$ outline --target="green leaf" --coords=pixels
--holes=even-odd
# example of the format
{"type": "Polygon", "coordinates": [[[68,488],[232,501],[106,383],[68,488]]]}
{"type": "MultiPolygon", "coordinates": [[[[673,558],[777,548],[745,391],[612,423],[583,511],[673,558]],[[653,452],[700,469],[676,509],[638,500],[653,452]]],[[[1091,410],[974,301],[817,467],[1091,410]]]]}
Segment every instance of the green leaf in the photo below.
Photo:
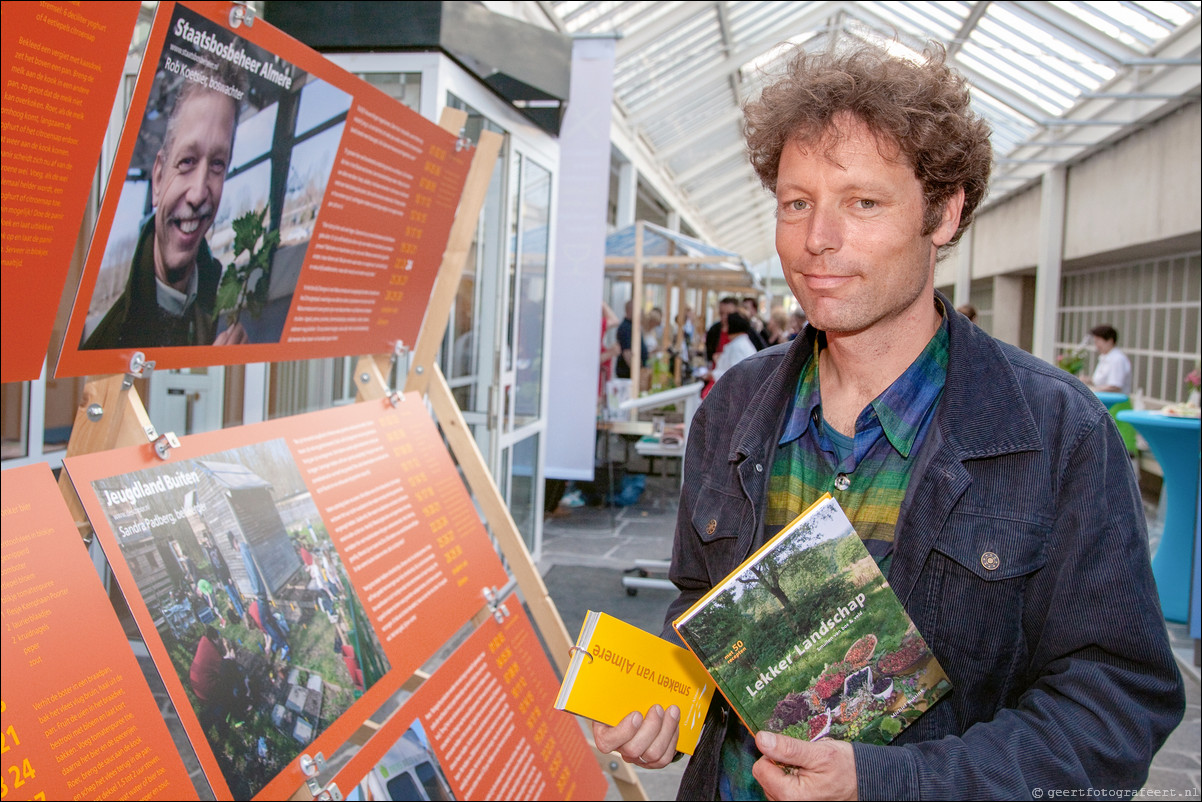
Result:
{"type": "Polygon", "coordinates": [[[248,252],[249,256],[244,264],[231,264],[222,277],[217,296],[215,315],[230,311],[235,319],[243,309],[249,311],[254,318],[258,318],[267,302],[272,258],[280,240],[280,231],[266,231],[264,224],[268,210],[265,206],[257,211],[249,211],[236,218],[233,222],[235,259],[248,252]],[[253,287],[247,286],[252,275],[257,278],[253,287]],[[256,248],[261,239],[263,244],[256,248]]]}
{"type": "Polygon", "coordinates": [[[231,311],[236,308],[242,285],[242,281],[238,270],[232,266],[223,273],[215,300],[214,317],[216,318],[225,311],[231,311]]]}

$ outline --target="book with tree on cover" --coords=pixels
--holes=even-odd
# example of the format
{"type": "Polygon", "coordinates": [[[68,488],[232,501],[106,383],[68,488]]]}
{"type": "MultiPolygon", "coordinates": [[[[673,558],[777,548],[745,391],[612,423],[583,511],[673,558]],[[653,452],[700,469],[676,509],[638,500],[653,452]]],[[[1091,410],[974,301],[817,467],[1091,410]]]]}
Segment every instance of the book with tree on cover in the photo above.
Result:
{"type": "Polygon", "coordinates": [[[605,613],[588,611],[554,707],[613,726],[634,710],[644,713],[657,703],[665,708],[675,704],[681,712],[677,750],[691,755],[696,747],[714,690],[714,684],[704,668],[689,651],[605,613]]]}
{"type": "Polygon", "coordinates": [[[752,733],[763,729],[810,741],[825,737],[879,744],[888,743],[951,689],[951,684],[837,502],[827,493],[752,555],[706,595],[674,621],[674,628],[702,663],[739,717],[752,733]]]}

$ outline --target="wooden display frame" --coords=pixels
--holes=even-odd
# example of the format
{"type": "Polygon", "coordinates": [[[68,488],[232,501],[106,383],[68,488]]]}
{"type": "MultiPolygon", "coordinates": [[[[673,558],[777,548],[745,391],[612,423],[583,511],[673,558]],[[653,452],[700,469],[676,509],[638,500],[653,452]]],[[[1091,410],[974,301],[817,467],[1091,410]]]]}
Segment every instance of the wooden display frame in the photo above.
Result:
{"type": "MultiPolygon", "coordinates": [[[[571,639],[452,393],[435,359],[446,327],[503,138],[497,133],[484,131],[477,146],[417,340],[403,378],[404,392],[419,391],[426,397],[445,438],[526,601],[534,624],[550,652],[561,676],[567,668],[571,639]]],[[[92,378],[85,386],[66,452],[68,457],[135,445],[169,449],[175,435],[156,432],[135,385],[144,367],[135,360],[129,373],[92,378]]],[[[388,379],[394,354],[360,357],[355,373],[359,401],[378,400],[394,395],[388,379]]],[[[593,748],[602,772],[611,777],[624,799],[645,801],[648,797],[631,766],[593,748]]],[[[73,485],[64,471],[58,483],[81,534],[89,535],[91,527],[73,485]]],[[[466,111],[446,108],[438,125],[457,134],[466,122],[466,111]]],[[[324,789],[312,781],[299,787],[292,799],[311,799],[324,789]]],[[[404,683],[406,688],[415,689],[426,679],[420,671],[404,683]]],[[[490,612],[486,606],[472,621],[482,621],[490,612]]]]}

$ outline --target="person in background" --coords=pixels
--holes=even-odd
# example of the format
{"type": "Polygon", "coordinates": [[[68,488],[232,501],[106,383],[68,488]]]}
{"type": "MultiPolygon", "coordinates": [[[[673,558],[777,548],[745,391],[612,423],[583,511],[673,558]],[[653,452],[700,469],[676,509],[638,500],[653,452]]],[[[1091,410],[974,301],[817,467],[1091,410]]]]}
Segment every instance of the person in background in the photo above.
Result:
{"type": "MultiPolygon", "coordinates": [[[[633,336],[633,301],[628,300],[625,305],[625,317],[617,328],[616,340],[620,350],[617,359],[615,371],[615,378],[631,379],[631,366],[633,358],[632,346],[633,336]]],[[[648,361],[648,353],[646,347],[640,349],[640,368],[646,368],[648,361]]]]}
{"type": "Polygon", "coordinates": [[[603,400],[605,392],[605,384],[609,379],[614,377],[614,362],[621,352],[621,348],[615,340],[607,342],[607,335],[610,329],[621,322],[610,306],[603,302],[602,309],[600,345],[600,359],[598,393],[598,398],[603,400]]]}
{"type": "Polygon", "coordinates": [[[250,686],[245,673],[237,661],[234,649],[218,632],[213,626],[207,625],[198,641],[189,670],[189,679],[191,687],[202,707],[201,713],[202,721],[216,723],[223,732],[227,726],[227,716],[242,718],[250,709],[251,702],[250,686]]]}
{"type": "MultiPolygon", "coordinates": [[[[740,308],[739,299],[733,296],[728,296],[721,299],[718,305],[719,320],[710,326],[706,335],[706,354],[707,364],[711,370],[717,365],[717,358],[729,339],[727,323],[730,314],[738,312],[740,308]]],[[[757,351],[766,347],[764,340],[752,329],[747,335],[757,351]]]]}
{"type": "Polygon", "coordinates": [[[766,331],[766,344],[769,346],[781,344],[789,341],[789,316],[782,307],[774,307],[770,314],[766,331]]]}
{"type": "Polygon", "coordinates": [[[788,338],[790,341],[796,338],[806,326],[807,320],[805,312],[798,307],[790,312],[790,325],[788,338]]]}
{"type": "Polygon", "coordinates": [[[709,326],[706,333],[705,356],[707,365],[712,367],[718,355],[728,338],[726,330],[727,319],[730,314],[737,311],[739,306],[738,299],[732,296],[727,296],[720,300],[717,307],[718,320],[709,326]]]}
{"type": "Polygon", "coordinates": [[[1099,357],[1095,369],[1091,376],[1083,381],[1095,390],[1103,392],[1118,392],[1131,395],[1131,364],[1124,352],[1117,347],[1118,331],[1109,324],[1101,324],[1090,330],[1099,357]]]}
{"type": "Polygon", "coordinates": [[[729,338],[728,342],[719,355],[714,369],[711,374],[711,382],[716,382],[729,370],[744,359],[756,353],[756,349],[750,338],[752,330],[752,325],[748,318],[740,313],[736,312],[728,316],[727,323],[729,338]]]}
{"type": "Polygon", "coordinates": [[[753,331],[766,341],[764,336],[765,324],[759,313],[759,300],[754,296],[745,296],[742,301],[742,312],[749,321],[753,331]]]}
{"type": "Polygon", "coordinates": [[[662,350],[664,333],[663,310],[659,307],[653,307],[644,317],[643,333],[645,353],[653,357],[662,350]]]}
{"type": "Polygon", "coordinates": [[[681,327],[683,333],[686,346],[691,348],[696,339],[696,335],[695,312],[691,306],[686,306],[683,313],[679,316],[678,323],[681,327]]]}
{"type": "Polygon", "coordinates": [[[971,322],[976,323],[978,313],[976,308],[971,304],[965,303],[956,308],[956,311],[963,315],[971,322]]]}

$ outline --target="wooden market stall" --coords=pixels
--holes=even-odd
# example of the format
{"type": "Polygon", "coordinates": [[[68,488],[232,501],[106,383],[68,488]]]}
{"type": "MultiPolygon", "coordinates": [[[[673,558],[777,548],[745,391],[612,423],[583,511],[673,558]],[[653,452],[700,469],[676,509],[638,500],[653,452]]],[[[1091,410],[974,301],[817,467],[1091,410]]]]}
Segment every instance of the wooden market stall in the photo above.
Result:
{"type": "MultiPolygon", "coordinates": [[[[674,384],[679,385],[681,376],[681,361],[689,357],[684,348],[684,313],[690,293],[694,299],[693,305],[701,317],[710,306],[710,296],[757,294],[761,292],[758,278],[753,275],[741,255],[645,221],[638,222],[610,234],[606,243],[606,279],[611,282],[631,282],[632,309],[642,310],[648,284],[662,285],[665,302],[665,317],[675,325],[665,325],[662,348],[674,347],[682,359],[677,359],[673,373],[674,384]],[[674,340],[668,343],[669,331],[674,340]]],[[[633,314],[631,388],[641,387],[642,314],[633,314]]],[[[699,333],[704,334],[703,324],[699,333]]]]}

